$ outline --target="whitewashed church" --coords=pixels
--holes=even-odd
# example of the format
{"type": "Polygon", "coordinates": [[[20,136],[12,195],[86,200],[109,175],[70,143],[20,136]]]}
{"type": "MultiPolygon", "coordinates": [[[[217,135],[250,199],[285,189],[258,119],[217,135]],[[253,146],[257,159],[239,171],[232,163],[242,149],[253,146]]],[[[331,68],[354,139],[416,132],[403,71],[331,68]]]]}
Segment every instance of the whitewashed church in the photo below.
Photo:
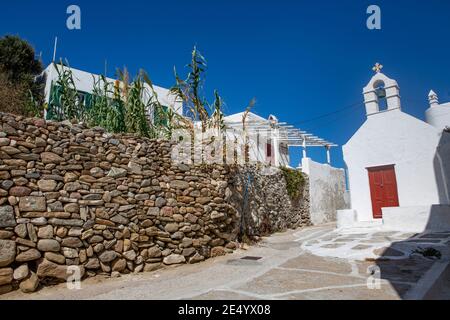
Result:
{"type": "Polygon", "coordinates": [[[430,105],[426,112],[426,121],[415,118],[402,110],[399,84],[381,72],[382,65],[377,64],[373,70],[377,72],[363,90],[364,100],[367,118],[363,124],[343,147],[344,160],[347,166],[351,205],[351,210],[341,210],[337,212],[338,227],[362,226],[379,224],[388,229],[418,232],[426,230],[450,230],[450,103],[439,104],[437,95],[431,90],[428,98],[430,105]]]}

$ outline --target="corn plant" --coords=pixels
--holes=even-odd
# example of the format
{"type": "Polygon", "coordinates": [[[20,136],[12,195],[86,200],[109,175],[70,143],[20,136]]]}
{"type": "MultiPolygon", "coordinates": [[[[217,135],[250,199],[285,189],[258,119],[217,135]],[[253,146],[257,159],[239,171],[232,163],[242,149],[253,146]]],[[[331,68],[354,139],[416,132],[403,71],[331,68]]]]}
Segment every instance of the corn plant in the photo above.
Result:
{"type": "Polygon", "coordinates": [[[79,98],[74,81],[72,72],[70,68],[65,68],[61,60],[59,64],[53,63],[58,74],[58,79],[56,80],[50,101],[54,115],[53,115],[58,121],[67,120],[86,121],[86,114],[84,107],[79,98]]]}
{"type": "MultiPolygon", "coordinates": [[[[187,111],[187,115],[194,121],[200,120],[201,124],[201,130],[203,134],[207,128],[217,128],[218,132],[224,127],[222,107],[223,107],[223,102],[217,91],[214,92],[215,100],[212,107],[209,104],[203,94],[204,75],[207,67],[207,63],[205,59],[195,46],[191,55],[191,62],[188,66],[189,72],[185,80],[181,79],[175,69],[175,84],[169,91],[175,96],[177,100],[182,102],[184,107],[187,111]],[[210,107],[212,113],[211,117],[206,107],[210,107]]],[[[204,151],[201,147],[201,159],[204,159],[204,151]]],[[[192,150],[193,154],[196,150],[192,150]]]]}
{"type": "Polygon", "coordinates": [[[248,115],[256,102],[255,98],[253,98],[248,105],[245,110],[242,117],[242,126],[244,137],[244,158],[246,163],[248,163],[249,159],[249,141],[247,127],[247,119],[248,115]]]}
{"type": "Polygon", "coordinates": [[[182,128],[189,128],[188,122],[185,118],[174,112],[172,108],[164,108],[159,101],[157,93],[154,89],[153,84],[147,73],[143,72],[143,78],[145,82],[148,86],[150,90],[150,97],[148,102],[148,106],[149,110],[153,110],[155,118],[152,126],[153,132],[156,137],[160,137],[170,139],[174,130],[182,128]]]}
{"type": "Polygon", "coordinates": [[[92,126],[100,126],[106,129],[109,129],[109,127],[107,119],[108,111],[110,107],[110,96],[112,95],[111,84],[107,82],[106,77],[102,75],[96,79],[93,75],[94,84],[92,94],[92,103],[91,107],[89,111],[89,124],[92,126]]]}
{"type": "Polygon", "coordinates": [[[152,134],[155,138],[159,137],[163,137],[170,138],[172,133],[172,125],[173,119],[169,119],[169,110],[174,112],[170,109],[166,111],[160,103],[158,97],[157,93],[153,87],[153,83],[148,75],[145,71],[141,71],[142,77],[144,82],[148,87],[150,91],[147,94],[148,100],[146,105],[148,112],[153,112],[152,134]]]}
{"type": "Polygon", "coordinates": [[[128,71],[126,67],[125,66],[123,70],[119,69],[117,69],[117,74],[119,79],[120,79],[122,85],[121,89],[119,83],[116,82],[116,87],[121,91],[121,95],[125,103],[128,97],[129,85],[129,75],[128,71]]]}
{"type": "Polygon", "coordinates": [[[107,81],[106,76],[101,75],[97,80],[94,76],[94,85],[92,93],[92,103],[88,113],[89,123],[92,126],[100,126],[106,129],[107,131],[117,133],[126,132],[125,117],[125,111],[124,102],[122,101],[119,81],[116,80],[114,84],[107,81]]]}
{"type": "Polygon", "coordinates": [[[215,90],[214,93],[215,99],[211,108],[212,109],[212,113],[210,118],[208,122],[208,127],[211,128],[217,129],[218,135],[225,127],[223,110],[223,101],[219,94],[217,90],[215,90]]]}
{"type": "Polygon", "coordinates": [[[118,133],[122,132],[126,132],[126,125],[125,121],[126,111],[124,102],[121,97],[120,86],[117,80],[114,85],[114,91],[112,100],[110,106],[107,111],[107,115],[106,120],[108,127],[112,132],[118,133]]]}
{"type": "Polygon", "coordinates": [[[209,118],[209,115],[205,105],[207,105],[206,99],[202,96],[203,82],[203,74],[205,73],[207,66],[206,60],[197,49],[198,48],[194,47],[191,58],[191,63],[187,66],[191,69],[186,79],[187,80],[182,80],[175,71],[175,76],[176,84],[169,90],[178,100],[182,101],[184,105],[187,109],[194,121],[200,120],[202,125],[202,132],[206,131],[209,118]]]}
{"type": "Polygon", "coordinates": [[[145,102],[146,94],[143,77],[143,71],[140,71],[138,75],[132,83],[131,83],[126,101],[126,114],[125,119],[127,131],[132,133],[136,133],[143,136],[149,137],[153,137],[154,135],[150,126],[148,115],[147,113],[148,109],[148,102],[145,102]]]}
{"type": "Polygon", "coordinates": [[[34,117],[40,117],[43,110],[43,104],[39,101],[37,101],[31,89],[28,89],[25,102],[25,109],[27,113],[28,114],[34,117]]]}

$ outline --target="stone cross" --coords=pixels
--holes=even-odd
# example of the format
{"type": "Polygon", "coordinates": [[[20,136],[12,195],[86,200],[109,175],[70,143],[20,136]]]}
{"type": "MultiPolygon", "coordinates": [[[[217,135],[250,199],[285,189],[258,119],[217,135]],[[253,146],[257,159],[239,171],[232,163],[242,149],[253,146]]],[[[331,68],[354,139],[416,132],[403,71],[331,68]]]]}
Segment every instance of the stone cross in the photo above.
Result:
{"type": "Polygon", "coordinates": [[[371,69],[377,73],[380,73],[382,68],[383,68],[383,64],[382,66],[381,64],[377,62],[373,68],[371,69]]]}

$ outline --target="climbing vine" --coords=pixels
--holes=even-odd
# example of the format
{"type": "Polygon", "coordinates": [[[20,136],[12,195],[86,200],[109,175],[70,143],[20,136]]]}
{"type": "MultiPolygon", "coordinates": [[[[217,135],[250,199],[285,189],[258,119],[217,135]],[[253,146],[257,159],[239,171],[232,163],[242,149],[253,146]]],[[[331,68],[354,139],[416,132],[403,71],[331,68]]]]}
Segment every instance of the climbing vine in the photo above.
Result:
{"type": "Polygon", "coordinates": [[[293,200],[297,200],[301,197],[303,193],[303,189],[305,182],[305,180],[301,171],[288,168],[284,167],[280,167],[286,182],[286,186],[288,194],[293,200]]]}

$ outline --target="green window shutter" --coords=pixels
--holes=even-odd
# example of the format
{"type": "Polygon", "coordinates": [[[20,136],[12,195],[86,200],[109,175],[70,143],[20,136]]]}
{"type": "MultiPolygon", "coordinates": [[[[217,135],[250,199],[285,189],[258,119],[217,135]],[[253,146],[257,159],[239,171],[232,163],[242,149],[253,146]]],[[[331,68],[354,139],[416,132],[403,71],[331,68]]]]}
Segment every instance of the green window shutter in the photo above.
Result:
{"type": "Polygon", "coordinates": [[[86,93],[85,94],[85,99],[84,97],[85,102],[85,106],[86,110],[90,110],[92,106],[92,100],[93,102],[92,94],[86,93]]]}
{"type": "Polygon", "coordinates": [[[154,111],[154,125],[157,126],[163,126],[167,127],[168,125],[167,113],[169,108],[166,106],[162,106],[162,108],[161,112],[157,112],[156,108],[154,111]]]}
{"type": "Polygon", "coordinates": [[[60,107],[60,102],[61,90],[60,86],[52,84],[50,91],[50,96],[47,111],[47,117],[46,115],[47,120],[58,120],[57,117],[57,111],[56,109],[60,107]]]}
{"type": "Polygon", "coordinates": [[[88,111],[90,109],[91,103],[91,95],[87,93],[85,95],[85,107],[88,111]]]}

